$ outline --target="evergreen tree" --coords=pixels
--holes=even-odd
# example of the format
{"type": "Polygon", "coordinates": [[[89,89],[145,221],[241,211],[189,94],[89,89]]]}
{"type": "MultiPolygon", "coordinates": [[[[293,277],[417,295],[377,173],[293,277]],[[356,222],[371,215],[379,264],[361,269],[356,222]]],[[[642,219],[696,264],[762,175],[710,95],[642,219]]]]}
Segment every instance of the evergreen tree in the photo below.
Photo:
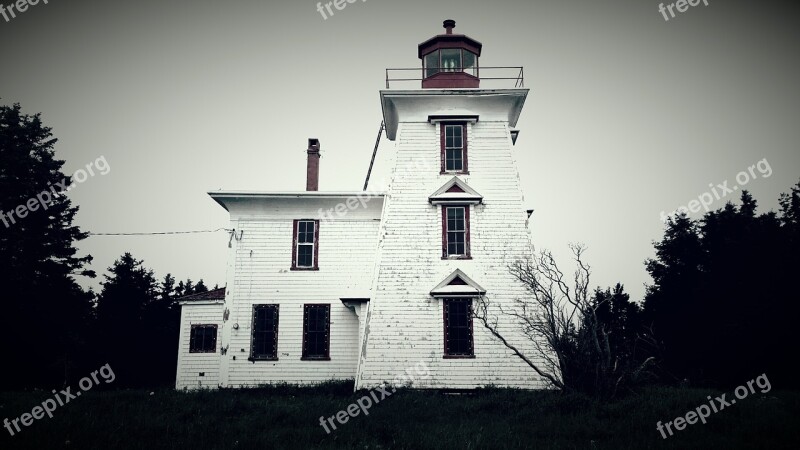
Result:
{"type": "Polygon", "coordinates": [[[777,382],[797,383],[790,367],[792,356],[799,341],[792,329],[799,310],[792,287],[787,283],[800,268],[796,258],[798,228],[793,226],[799,186],[781,196],[781,216],[772,212],[756,215],[757,203],[748,192],[742,191],[739,207],[729,203],[719,210],[707,213],[702,220],[695,222],[683,216],[668,222],[664,239],[655,245],[657,258],[646,263],[654,282],[646,294],[644,314],[662,345],[664,374],[676,381],[685,379],[695,384],[721,386],[734,386],[766,371],[777,382]]]}
{"type": "Polygon", "coordinates": [[[130,253],[126,253],[108,269],[111,275],[105,275],[106,281],[102,283],[103,289],[99,296],[97,308],[99,329],[102,340],[102,355],[118,375],[116,385],[121,386],[130,386],[139,384],[152,378],[152,372],[158,369],[150,365],[153,345],[165,345],[160,342],[153,342],[152,334],[146,325],[150,319],[146,308],[158,298],[156,281],[152,271],[143,266],[143,261],[136,260],[130,253]]]}
{"type": "Polygon", "coordinates": [[[200,279],[197,284],[194,288],[194,292],[197,293],[201,293],[208,292],[208,289],[204,283],[205,282],[201,279],[200,279]]]}
{"type": "Polygon", "coordinates": [[[160,295],[161,299],[167,300],[171,300],[175,294],[175,279],[169,272],[164,278],[161,283],[160,288],[160,295]]]}
{"type": "Polygon", "coordinates": [[[7,388],[65,383],[74,378],[88,352],[86,331],[91,320],[93,294],[84,292],[76,283],[74,275],[95,276],[83,267],[91,261],[91,256],[78,257],[74,245],[88,236],[72,223],[78,210],[61,191],[61,186],[70,186],[72,179],[62,172],[64,162],[55,158],[55,140],[50,129],[42,124],[40,115],[24,115],[19,104],[11,106],[0,106],[0,230],[0,283],[3,287],[2,301],[6,320],[5,331],[8,336],[25,336],[25,345],[10,345],[5,356],[5,367],[14,369],[0,371],[0,386],[7,388]]]}

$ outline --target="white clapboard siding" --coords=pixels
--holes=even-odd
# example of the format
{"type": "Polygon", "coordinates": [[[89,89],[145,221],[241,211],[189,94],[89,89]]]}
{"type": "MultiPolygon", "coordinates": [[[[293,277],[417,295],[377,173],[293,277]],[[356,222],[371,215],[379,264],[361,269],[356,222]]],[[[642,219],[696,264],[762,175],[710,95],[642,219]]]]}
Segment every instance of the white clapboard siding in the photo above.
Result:
{"type": "MultiPolygon", "coordinates": [[[[471,260],[442,260],[441,208],[429,204],[428,197],[448,181],[453,175],[440,175],[440,136],[438,126],[425,122],[403,122],[401,118],[398,130],[395,164],[382,224],[376,290],[369,307],[365,347],[357,380],[357,387],[370,387],[390,380],[423,360],[430,370],[430,377],[415,380],[414,387],[464,389],[492,385],[543,389],[544,383],[527,365],[508,350],[476,321],[473,325],[475,359],[444,359],[443,300],[431,298],[430,291],[457,268],[487,290],[487,298],[492,304],[510,307],[515,299],[525,296],[525,288],[510,275],[508,265],[531,254],[531,246],[517,170],[514,160],[508,122],[483,121],[468,125],[468,174],[458,176],[484,197],[483,204],[472,206],[470,216],[471,260]]],[[[532,346],[524,339],[510,320],[500,317],[503,333],[533,356],[532,346]]]]}
{"type": "Polygon", "coordinates": [[[255,199],[231,209],[232,225],[242,237],[233,241],[231,253],[234,263],[229,269],[229,284],[225,307],[229,310],[229,319],[225,322],[223,368],[226,372],[221,385],[233,387],[280,383],[311,384],[330,380],[354,379],[358,362],[359,336],[359,319],[355,312],[344,305],[339,298],[368,295],[373,273],[383,198],[372,198],[366,208],[360,207],[332,220],[320,220],[318,260],[319,271],[291,271],[293,219],[319,219],[319,209],[327,210],[343,200],[314,200],[274,201],[270,199],[255,199]],[[302,361],[303,304],[330,304],[330,361],[302,361]],[[253,306],[260,304],[279,304],[278,361],[250,361],[253,306]]]}
{"type": "Polygon", "coordinates": [[[181,306],[181,319],[176,384],[177,389],[217,388],[220,380],[220,335],[223,313],[223,307],[222,302],[199,302],[195,303],[187,302],[181,306]],[[192,325],[218,325],[217,351],[210,353],[190,353],[190,337],[192,325]]]}

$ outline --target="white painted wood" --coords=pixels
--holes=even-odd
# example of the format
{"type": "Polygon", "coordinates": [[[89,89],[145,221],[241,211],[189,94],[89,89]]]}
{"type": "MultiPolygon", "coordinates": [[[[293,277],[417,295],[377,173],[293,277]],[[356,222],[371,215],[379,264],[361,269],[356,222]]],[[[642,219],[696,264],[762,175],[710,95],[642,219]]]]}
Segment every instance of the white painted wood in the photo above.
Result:
{"type": "Polygon", "coordinates": [[[219,351],[220,343],[220,328],[222,321],[222,302],[199,302],[195,304],[188,303],[181,306],[181,320],[176,381],[176,389],[196,389],[209,388],[214,389],[218,387],[220,378],[220,355],[219,351]],[[213,353],[190,353],[190,337],[192,325],[218,325],[217,351],[213,353]]]}
{"type": "MultiPolygon", "coordinates": [[[[440,133],[436,125],[418,121],[427,109],[445,110],[452,97],[437,96],[420,102],[416,111],[411,104],[404,104],[409,122],[399,112],[397,155],[382,224],[376,290],[370,303],[357,382],[357,388],[371,387],[386,381],[423,360],[431,370],[431,377],[417,381],[416,388],[474,388],[489,385],[535,388],[545,387],[544,382],[523,362],[516,357],[477,323],[473,325],[475,358],[461,359],[444,359],[443,301],[431,297],[430,291],[455,270],[460,269],[487,290],[486,296],[493,305],[511,306],[514,299],[525,296],[525,288],[509,274],[508,265],[531,254],[531,244],[517,171],[512,154],[512,143],[508,121],[488,121],[481,118],[477,123],[467,125],[469,175],[459,175],[460,179],[483,195],[483,204],[470,206],[471,260],[442,260],[441,207],[429,204],[428,197],[453,176],[440,174],[440,133]],[[437,101],[444,103],[438,107],[431,105],[437,101]]],[[[510,320],[501,318],[501,326],[512,342],[534,354],[529,344],[510,320]]],[[[492,117],[500,117],[494,104],[492,117]]]]}

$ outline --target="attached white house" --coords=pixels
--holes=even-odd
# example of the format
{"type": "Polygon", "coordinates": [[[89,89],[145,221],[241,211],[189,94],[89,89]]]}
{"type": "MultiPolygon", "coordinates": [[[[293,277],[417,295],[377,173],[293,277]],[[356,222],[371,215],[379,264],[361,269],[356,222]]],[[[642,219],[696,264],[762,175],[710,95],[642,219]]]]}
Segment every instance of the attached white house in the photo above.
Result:
{"type": "MultiPolygon", "coordinates": [[[[417,73],[422,88],[402,89],[388,87],[380,93],[387,139],[396,143],[386,156],[392,174],[386,191],[319,192],[318,187],[320,141],[309,138],[306,192],[210,192],[210,196],[230,213],[231,238],[225,291],[183,301],[176,388],[239,387],[277,383],[312,384],[330,380],[354,379],[357,389],[389,383],[422,361],[429,370],[429,376],[414,380],[412,388],[471,389],[489,385],[529,388],[546,388],[545,382],[470,315],[476,299],[485,298],[496,313],[527,294],[524,287],[508,271],[510,263],[530,256],[532,248],[514,154],[517,122],[529,91],[521,86],[522,79],[486,76],[493,69],[478,66],[482,43],[453,32],[455,21],[444,21],[446,31],[417,46],[422,67],[399,75],[404,80],[417,73]],[[502,80],[515,84],[513,88],[481,88],[481,84],[502,80]]],[[[497,315],[505,337],[536,359],[532,346],[511,318],[497,315]]]]}

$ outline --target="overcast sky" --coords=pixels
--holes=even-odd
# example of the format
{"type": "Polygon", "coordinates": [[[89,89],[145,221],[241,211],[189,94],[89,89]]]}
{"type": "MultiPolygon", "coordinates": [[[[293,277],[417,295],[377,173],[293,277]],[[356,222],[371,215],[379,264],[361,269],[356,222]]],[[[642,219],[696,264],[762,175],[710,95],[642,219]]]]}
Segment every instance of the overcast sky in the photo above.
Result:
{"type": "MultiPolygon", "coordinates": [[[[737,174],[765,158],[772,172],[753,170],[746,185],[764,209],[777,208],[777,197],[800,178],[800,65],[800,19],[783,1],[711,0],[665,21],[655,0],[356,1],[324,20],[313,1],[108,1],[52,0],[32,6],[7,22],[0,16],[0,103],[20,103],[26,113],[40,112],[59,140],[57,152],[69,174],[103,156],[112,170],[90,178],[69,193],[80,209],[76,223],[88,232],[153,232],[215,229],[229,226],[227,213],[205,194],[211,190],[303,190],[307,137],[318,137],[322,144],[320,190],[359,190],[363,183],[381,116],[379,97],[386,67],[418,67],[417,44],[441,32],[442,19],[456,19],[456,31],[483,42],[482,66],[525,66],[525,86],[531,90],[517,128],[522,132],[515,148],[527,207],[536,210],[530,223],[535,247],[552,249],[569,267],[567,243],[584,242],[595,285],[608,286],[620,280],[637,301],[650,280],[642,263],[653,254],[652,241],[662,238],[661,211],[669,212],[712,190],[708,184],[735,186],[737,174]]],[[[162,276],[167,273],[224,285],[228,235],[216,234],[133,237],[91,237],[78,246],[96,258],[92,268],[101,273],[127,250],[162,276]]],[[[714,209],[739,196],[738,191],[712,203],[714,209]]],[[[394,148],[385,139],[380,152],[394,148]]],[[[100,279],[80,281],[96,287],[100,279]]]]}

